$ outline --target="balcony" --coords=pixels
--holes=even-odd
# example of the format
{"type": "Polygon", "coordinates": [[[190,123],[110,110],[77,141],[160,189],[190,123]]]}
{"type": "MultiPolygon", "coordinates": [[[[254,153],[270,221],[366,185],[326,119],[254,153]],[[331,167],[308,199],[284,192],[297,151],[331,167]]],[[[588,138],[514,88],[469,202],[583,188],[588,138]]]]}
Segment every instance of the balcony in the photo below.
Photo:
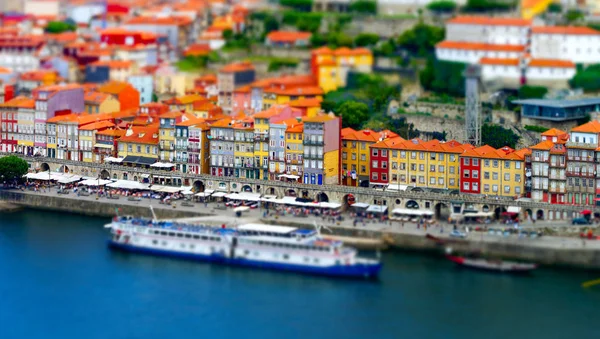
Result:
{"type": "Polygon", "coordinates": [[[539,157],[532,157],[532,161],[537,162],[548,162],[549,160],[549,158],[539,157]]]}
{"type": "Polygon", "coordinates": [[[200,153],[200,149],[198,148],[187,147],[187,151],[190,152],[196,153],[200,153]]]}
{"type": "Polygon", "coordinates": [[[566,180],[566,176],[563,172],[562,174],[550,174],[549,178],[555,180],[566,180]]]}
{"type": "Polygon", "coordinates": [[[549,192],[552,193],[566,193],[566,187],[552,187],[552,185],[549,189],[549,192]]]}
{"type": "Polygon", "coordinates": [[[592,155],[584,157],[580,156],[571,156],[567,155],[566,158],[569,161],[575,161],[588,162],[592,162],[594,161],[594,157],[592,155]]]}
{"type": "Polygon", "coordinates": [[[569,149],[569,147],[576,148],[580,148],[595,149],[599,146],[597,144],[591,143],[586,143],[570,141],[567,141],[566,145],[569,149]]]}
{"type": "Polygon", "coordinates": [[[318,154],[308,153],[310,154],[305,153],[304,155],[304,159],[316,159],[321,160],[323,159],[323,155],[321,153],[320,155],[318,154]]]}
{"type": "Polygon", "coordinates": [[[557,167],[562,168],[566,167],[566,162],[561,162],[563,163],[557,162],[552,162],[548,165],[551,167],[557,167]]]}
{"type": "Polygon", "coordinates": [[[183,145],[176,145],[175,148],[176,150],[181,151],[187,151],[187,147],[183,145]]]}
{"type": "Polygon", "coordinates": [[[255,141],[268,141],[269,139],[269,135],[265,134],[264,135],[260,134],[262,135],[255,135],[254,140],[255,141]]]}
{"type": "Polygon", "coordinates": [[[315,140],[305,139],[304,141],[304,145],[322,146],[325,143],[322,140],[318,141],[319,140],[315,140]]]}
{"type": "Polygon", "coordinates": [[[284,157],[274,157],[270,156],[269,159],[269,161],[282,162],[286,161],[284,157]]]}
{"type": "Polygon", "coordinates": [[[568,189],[569,193],[587,193],[594,194],[595,192],[595,187],[581,186],[574,186],[570,185],[568,189]]]}
{"type": "Polygon", "coordinates": [[[583,172],[567,171],[567,176],[572,176],[584,178],[592,178],[596,176],[597,175],[593,172],[583,172]]]}
{"type": "Polygon", "coordinates": [[[302,164],[302,161],[300,160],[286,160],[286,163],[289,164],[294,165],[298,165],[302,164]]]}

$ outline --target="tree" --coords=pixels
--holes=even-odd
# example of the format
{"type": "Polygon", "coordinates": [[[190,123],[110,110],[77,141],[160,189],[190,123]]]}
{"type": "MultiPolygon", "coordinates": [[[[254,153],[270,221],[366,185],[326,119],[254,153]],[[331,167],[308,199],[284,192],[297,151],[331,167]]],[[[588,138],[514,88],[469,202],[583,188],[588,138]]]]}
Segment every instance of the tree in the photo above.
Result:
{"type": "Polygon", "coordinates": [[[561,13],[563,8],[562,9],[562,5],[559,3],[552,3],[548,5],[547,10],[548,12],[553,13],[561,13]]]}
{"type": "Polygon", "coordinates": [[[456,3],[453,1],[445,0],[441,0],[439,1],[435,1],[430,3],[425,7],[429,10],[433,12],[442,13],[449,13],[454,12],[457,7],[456,3]]]}
{"type": "Polygon", "coordinates": [[[571,88],[580,88],[587,92],[600,91],[600,64],[594,64],[596,65],[591,65],[586,68],[578,67],[577,72],[573,78],[569,81],[571,88]]]}
{"type": "Polygon", "coordinates": [[[543,98],[547,94],[548,90],[546,87],[540,86],[535,86],[523,85],[519,90],[519,94],[518,92],[519,99],[539,99],[543,98]]]}
{"type": "Polygon", "coordinates": [[[443,93],[458,97],[463,97],[465,92],[464,78],[462,74],[466,66],[464,63],[452,62],[436,60],[430,57],[424,70],[419,75],[420,84],[426,89],[438,93],[443,93]]]}
{"type": "Polygon", "coordinates": [[[375,1],[363,0],[358,0],[350,3],[348,10],[351,12],[367,14],[376,14],[377,12],[377,2],[375,1]]]}
{"type": "Polygon", "coordinates": [[[222,36],[224,40],[228,41],[232,39],[234,35],[233,31],[231,29],[227,29],[222,32],[222,36]]]}
{"type": "Polygon", "coordinates": [[[20,181],[24,175],[28,172],[29,167],[28,163],[24,160],[16,156],[8,156],[0,158],[0,177],[2,182],[7,181],[18,180],[20,181]]]}
{"type": "Polygon", "coordinates": [[[343,127],[359,128],[363,123],[369,119],[369,107],[365,103],[353,101],[346,101],[341,104],[337,109],[336,115],[342,117],[342,121],[343,127]]]}
{"type": "Polygon", "coordinates": [[[443,40],[445,33],[443,28],[432,26],[419,22],[411,29],[404,32],[398,39],[398,45],[414,55],[421,56],[432,55],[436,44],[443,40]]]}
{"type": "Polygon", "coordinates": [[[294,8],[296,10],[306,12],[310,12],[312,8],[313,2],[312,0],[280,0],[280,4],[283,6],[294,8]]]}
{"type": "Polygon", "coordinates": [[[486,124],[482,126],[481,136],[482,134],[482,143],[490,146],[496,148],[500,148],[506,146],[513,148],[515,148],[517,143],[519,142],[520,137],[511,130],[510,129],[506,129],[498,125],[486,124]]]}
{"type": "Polygon", "coordinates": [[[583,21],[585,17],[584,13],[578,10],[574,9],[571,9],[566,12],[565,16],[565,20],[570,24],[576,23],[580,21],[583,21]]]}
{"type": "Polygon", "coordinates": [[[45,28],[45,32],[50,33],[60,33],[68,31],[75,31],[76,27],[73,25],[65,22],[59,21],[50,21],[45,28]]]}
{"type": "Polygon", "coordinates": [[[517,6],[517,1],[513,1],[511,2],[499,0],[498,1],[490,0],[468,0],[464,10],[468,12],[483,12],[503,10],[504,11],[509,10],[517,6]]]}
{"type": "Polygon", "coordinates": [[[267,33],[272,32],[270,31],[275,31],[279,29],[279,23],[275,17],[271,16],[267,16],[264,20],[263,22],[264,32],[267,33]]]}
{"type": "Polygon", "coordinates": [[[362,47],[367,46],[372,46],[376,45],[379,41],[379,35],[370,33],[362,33],[358,35],[357,35],[354,41],[354,45],[362,47]]]}

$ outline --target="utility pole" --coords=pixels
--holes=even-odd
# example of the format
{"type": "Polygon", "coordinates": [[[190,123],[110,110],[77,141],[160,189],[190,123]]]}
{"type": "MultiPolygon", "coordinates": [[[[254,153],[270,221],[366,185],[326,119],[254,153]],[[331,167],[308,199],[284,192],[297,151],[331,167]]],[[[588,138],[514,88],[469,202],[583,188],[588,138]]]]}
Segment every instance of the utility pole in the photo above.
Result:
{"type": "Polygon", "coordinates": [[[481,70],[478,65],[468,65],[463,74],[465,77],[465,130],[465,143],[468,143],[474,146],[481,146],[481,113],[480,90],[480,84],[481,70]]]}

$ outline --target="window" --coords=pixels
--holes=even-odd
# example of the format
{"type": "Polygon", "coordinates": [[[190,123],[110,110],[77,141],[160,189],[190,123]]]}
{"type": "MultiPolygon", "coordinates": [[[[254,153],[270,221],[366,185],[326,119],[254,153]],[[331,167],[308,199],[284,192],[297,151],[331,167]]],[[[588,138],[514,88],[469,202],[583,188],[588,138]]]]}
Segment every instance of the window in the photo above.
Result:
{"type": "Polygon", "coordinates": [[[490,163],[491,162],[487,159],[485,160],[484,161],[484,166],[489,167],[490,163]]]}
{"type": "Polygon", "coordinates": [[[484,192],[489,192],[489,184],[485,184],[484,187],[484,192]]]}
{"type": "Polygon", "coordinates": [[[498,180],[498,173],[494,172],[492,175],[492,179],[494,180],[498,180]]]}
{"type": "Polygon", "coordinates": [[[515,162],[515,168],[517,169],[521,169],[521,162],[517,162],[519,161],[515,162]]]}
{"type": "Polygon", "coordinates": [[[387,169],[387,162],[386,161],[382,161],[382,163],[381,164],[383,169],[387,169]]]}
{"type": "Polygon", "coordinates": [[[432,185],[435,185],[436,180],[435,179],[437,178],[433,177],[430,177],[430,182],[428,182],[432,185]]]}
{"type": "Polygon", "coordinates": [[[498,193],[498,185],[493,185],[492,187],[492,191],[496,193],[497,191],[498,193]]]}
{"type": "Polygon", "coordinates": [[[436,158],[436,153],[430,153],[430,160],[435,160],[436,158]]]}
{"type": "Polygon", "coordinates": [[[453,162],[455,161],[456,157],[455,155],[450,155],[450,161],[453,162]]]}
{"type": "Polygon", "coordinates": [[[504,181],[510,181],[510,175],[509,173],[505,173],[504,176],[504,181]]]}
{"type": "Polygon", "coordinates": [[[504,192],[506,193],[510,193],[510,186],[506,185],[504,187],[504,192]]]}
{"type": "Polygon", "coordinates": [[[485,171],[487,172],[484,172],[484,179],[489,179],[490,175],[489,177],[489,172],[485,171]]]}
{"type": "Polygon", "coordinates": [[[406,151],[401,151],[400,155],[401,153],[401,158],[404,158],[402,159],[406,158],[406,151]]]}
{"type": "Polygon", "coordinates": [[[505,169],[510,169],[510,161],[504,161],[504,165],[505,169]]]}
{"type": "Polygon", "coordinates": [[[449,167],[449,172],[450,174],[454,174],[455,172],[455,167],[449,167]]]}
{"type": "Polygon", "coordinates": [[[387,181],[387,175],[386,173],[382,173],[381,178],[382,181],[387,181]]]}
{"type": "Polygon", "coordinates": [[[515,174],[515,182],[520,182],[521,180],[521,175],[519,174],[515,174]]]}
{"type": "Polygon", "coordinates": [[[430,172],[435,172],[436,170],[436,166],[434,165],[430,165],[430,172]]]}
{"type": "Polygon", "coordinates": [[[467,191],[470,190],[470,186],[468,182],[464,182],[463,185],[463,190],[467,191]]]}
{"type": "Polygon", "coordinates": [[[497,168],[498,166],[498,160],[494,160],[493,163],[493,167],[497,168]]]}
{"type": "Polygon", "coordinates": [[[372,155],[374,156],[378,156],[378,150],[377,149],[373,149],[372,151],[372,155]]]}
{"type": "Polygon", "coordinates": [[[455,186],[455,180],[454,178],[450,178],[449,181],[449,185],[451,186],[455,186]]]}
{"type": "Polygon", "coordinates": [[[516,188],[515,186],[515,194],[520,194],[521,192],[521,188],[517,186],[516,188]]]}
{"type": "Polygon", "coordinates": [[[382,150],[381,152],[381,156],[383,157],[387,157],[387,150],[382,150]]]}
{"type": "Polygon", "coordinates": [[[442,165],[441,164],[438,168],[438,170],[440,173],[444,173],[445,169],[446,168],[442,165]]]}
{"type": "Polygon", "coordinates": [[[414,152],[411,152],[411,159],[416,159],[416,152],[412,151],[414,152]]]}
{"type": "Polygon", "coordinates": [[[378,168],[378,161],[373,161],[372,164],[373,169],[374,168],[378,168]]]}
{"type": "Polygon", "coordinates": [[[419,164],[419,171],[423,172],[424,170],[424,164],[419,164]]]}
{"type": "Polygon", "coordinates": [[[444,184],[444,178],[440,177],[438,179],[438,185],[443,186],[444,184]]]}
{"type": "Polygon", "coordinates": [[[473,159],[473,163],[472,161],[473,166],[477,166],[479,165],[478,161],[479,163],[479,159],[473,159]]]}
{"type": "Polygon", "coordinates": [[[466,165],[470,165],[470,159],[468,158],[464,158],[463,160],[463,164],[466,165]]]}
{"type": "Polygon", "coordinates": [[[372,180],[374,181],[378,180],[378,174],[377,172],[373,172],[371,175],[372,180]]]}
{"type": "Polygon", "coordinates": [[[477,191],[478,191],[479,187],[478,188],[478,183],[472,183],[472,190],[477,191]]]}
{"type": "Polygon", "coordinates": [[[466,178],[470,178],[470,172],[469,170],[465,170],[463,173],[463,177],[466,178]]]}
{"type": "Polygon", "coordinates": [[[420,160],[424,160],[425,159],[425,155],[424,152],[419,152],[419,158],[420,160]]]}

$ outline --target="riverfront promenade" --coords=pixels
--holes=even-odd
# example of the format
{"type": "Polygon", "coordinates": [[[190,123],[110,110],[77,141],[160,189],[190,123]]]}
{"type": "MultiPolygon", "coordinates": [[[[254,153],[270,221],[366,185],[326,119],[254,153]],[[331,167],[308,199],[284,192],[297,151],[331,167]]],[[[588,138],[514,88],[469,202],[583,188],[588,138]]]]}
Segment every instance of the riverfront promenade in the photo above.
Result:
{"type": "MultiPolygon", "coordinates": [[[[96,195],[80,196],[72,192],[68,194],[57,194],[57,189],[53,188],[44,192],[27,190],[7,189],[3,191],[12,191],[22,194],[34,196],[66,199],[69,206],[68,200],[79,201],[86,201],[94,203],[116,204],[123,207],[130,206],[145,209],[152,205],[157,215],[161,218],[161,212],[167,212],[171,215],[177,211],[184,212],[187,217],[197,213],[200,217],[193,217],[194,221],[217,225],[224,224],[233,225],[247,223],[265,222],[289,224],[291,223],[311,226],[315,223],[324,225],[338,233],[334,230],[355,231],[369,231],[379,235],[388,234],[399,236],[424,236],[429,233],[441,238],[447,238],[453,226],[442,222],[435,226],[419,227],[414,223],[406,222],[403,227],[400,222],[381,222],[374,220],[365,220],[365,223],[357,222],[355,227],[354,222],[349,213],[343,213],[344,220],[340,222],[332,222],[322,218],[313,216],[305,217],[297,217],[290,215],[279,215],[275,219],[273,210],[269,211],[271,215],[264,218],[264,209],[255,209],[243,213],[241,217],[236,217],[232,208],[222,209],[215,209],[220,203],[212,202],[207,204],[194,202],[194,206],[183,206],[181,200],[175,202],[175,207],[161,204],[155,199],[144,198],[140,201],[131,201],[124,197],[117,200],[103,197],[96,199],[96,195]]],[[[534,224],[530,222],[526,222],[520,226],[529,230],[545,228],[555,229],[571,236],[543,236],[539,238],[527,238],[516,235],[505,236],[493,235],[483,232],[470,232],[467,238],[468,242],[512,244],[529,247],[552,249],[567,249],[600,250],[600,240],[582,240],[578,236],[584,227],[572,226],[565,223],[539,221],[534,224]]],[[[502,229],[509,228],[513,226],[497,223],[485,225],[489,228],[502,229]]],[[[328,234],[326,228],[323,233],[328,234]]]]}

